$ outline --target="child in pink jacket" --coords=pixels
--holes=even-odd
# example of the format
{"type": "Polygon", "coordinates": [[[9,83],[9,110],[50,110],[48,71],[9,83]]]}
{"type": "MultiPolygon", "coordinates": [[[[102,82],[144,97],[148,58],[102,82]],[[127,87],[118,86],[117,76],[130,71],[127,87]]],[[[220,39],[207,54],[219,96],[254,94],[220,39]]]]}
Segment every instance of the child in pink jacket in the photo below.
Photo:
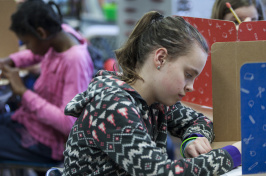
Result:
{"type": "Polygon", "coordinates": [[[56,4],[50,2],[46,4],[42,1],[29,1],[20,4],[18,10],[12,15],[10,28],[25,45],[28,49],[10,55],[7,59],[0,59],[0,67],[2,71],[1,77],[6,77],[9,81],[14,94],[21,96],[21,105],[10,118],[0,115],[0,140],[5,142],[0,145],[0,160],[9,160],[37,162],[59,161],[63,159],[63,152],[66,139],[76,119],[72,117],[64,115],[64,109],[67,103],[78,93],[84,91],[92,78],[93,68],[93,64],[87,49],[87,44],[80,34],[67,25],[61,23],[61,17],[60,12],[56,4]],[[34,86],[34,91],[27,89],[19,76],[18,70],[13,67],[21,68],[32,65],[37,63],[41,63],[41,73],[34,86]],[[58,13],[53,10],[53,6],[57,7],[58,13]]]}

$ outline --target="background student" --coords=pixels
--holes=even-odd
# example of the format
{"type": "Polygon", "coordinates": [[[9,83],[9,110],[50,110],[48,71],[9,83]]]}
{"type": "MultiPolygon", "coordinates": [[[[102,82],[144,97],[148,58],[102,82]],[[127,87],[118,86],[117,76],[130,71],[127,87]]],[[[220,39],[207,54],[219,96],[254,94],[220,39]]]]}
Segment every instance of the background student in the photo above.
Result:
{"type": "Polygon", "coordinates": [[[193,90],[193,84],[195,79],[201,72],[205,65],[208,53],[208,46],[205,40],[198,31],[181,17],[164,17],[157,12],[152,11],[145,14],[139,21],[124,46],[116,51],[116,57],[123,72],[113,72],[101,71],[92,81],[86,91],[77,95],[65,108],[65,114],[74,116],[78,118],[73,127],[69,136],[64,153],[65,158],[63,176],[87,175],[205,175],[222,174],[231,170],[241,164],[241,143],[236,143],[232,146],[212,150],[210,144],[214,138],[212,122],[202,114],[182,105],[180,101],[185,94],[193,90]],[[174,136],[182,139],[182,153],[186,158],[178,160],[169,160],[166,151],[167,130],[174,136]]]}
{"type": "Polygon", "coordinates": [[[237,25],[238,23],[234,16],[227,6],[226,7],[226,2],[229,2],[241,21],[251,21],[264,20],[265,18],[263,6],[260,0],[216,0],[214,3],[212,10],[211,18],[214,19],[226,20],[235,22],[237,25]]]}
{"type": "Polygon", "coordinates": [[[5,78],[9,80],[11,86],[14,94],[21,96],[21,106],[12,114],[0,114],[0,141],[5,141],[0,144],[0,160],[9,160],[39,162],[46,162],[61,161],[63,158],[63,152],[66,139],[76,118],[64,115],[64,109],[66,105],[76,94],[85,90],[91,79],[93,71],[93,64],[87,49],[87,44],[85,39],[78,33],[67,25],[62,24],[61,14],[56,4],[52,2],[46,3],[40,0],[30,0],[20,3],[16,12],[12,15],[10,28],[25,45],[28,49],[15,53],[11,54],[8,58],[0,59],[0,67],[2,70],[1,78],[5,78]],[[41,73],[34,85],[34,91],[27,89],[19,75],[16,67],[21,68],[32,65],[37,63],[41,63],[41,73]],[[54,6],[58,9],[58,14],[53,10],[54,6]]]}

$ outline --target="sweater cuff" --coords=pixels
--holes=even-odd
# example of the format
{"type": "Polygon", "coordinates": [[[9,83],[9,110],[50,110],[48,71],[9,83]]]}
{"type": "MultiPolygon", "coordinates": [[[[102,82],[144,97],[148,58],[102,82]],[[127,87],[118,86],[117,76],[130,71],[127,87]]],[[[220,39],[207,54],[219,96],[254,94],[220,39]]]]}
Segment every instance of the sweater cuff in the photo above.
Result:
{"type": "Polygon", "coordinates": [[[229,153],[232,158],[234,164],[233,168],[235,168],[241,164],[241,154],[238,149],[234,146],[230,145],[224,147],[221,149],[224,149],[229,153]]]}
{"type": "Polygon", "coordinates": [[[195,134],[192,134],[186,137],[184,140],[189,138],[192,137],[205,137],[203,135],[198,133],[193,133],[195,134]]]}

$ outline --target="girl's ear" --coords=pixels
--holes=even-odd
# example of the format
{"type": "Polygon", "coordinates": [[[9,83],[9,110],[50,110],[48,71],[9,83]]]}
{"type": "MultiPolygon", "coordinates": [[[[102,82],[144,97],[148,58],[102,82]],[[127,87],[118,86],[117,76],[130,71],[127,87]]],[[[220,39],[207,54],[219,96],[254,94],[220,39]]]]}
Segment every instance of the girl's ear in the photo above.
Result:
{"type": "Polygon", "coordinates": [[[47,34],[46,30],[43,29],[45,28],[39,27],[38,26],[37,31],[41,39],[46,39],[48,36],[48,32],[47,34]]]}
{"type": "Polygon", "coordinates": [[[154,61],[155,67],[158,68],[158,66],[161,67],[162,67],[162,66],[165,62],[167,58],[168,54],[167,49],[165,48],[158,48],[155,52],[154,61]]]}

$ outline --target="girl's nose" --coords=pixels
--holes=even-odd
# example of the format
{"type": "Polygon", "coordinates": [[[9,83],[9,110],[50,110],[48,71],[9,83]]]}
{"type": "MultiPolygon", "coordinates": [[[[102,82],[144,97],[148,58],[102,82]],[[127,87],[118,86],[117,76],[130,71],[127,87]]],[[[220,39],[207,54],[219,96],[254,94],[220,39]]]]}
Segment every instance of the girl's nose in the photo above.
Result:
{"type": "Polygon", "coordinates": [[[194,84],[188,84],[187,86],[186,84],[185,91],[188,92],[192,92],[194,90],[193,85],[194,84]]]}

